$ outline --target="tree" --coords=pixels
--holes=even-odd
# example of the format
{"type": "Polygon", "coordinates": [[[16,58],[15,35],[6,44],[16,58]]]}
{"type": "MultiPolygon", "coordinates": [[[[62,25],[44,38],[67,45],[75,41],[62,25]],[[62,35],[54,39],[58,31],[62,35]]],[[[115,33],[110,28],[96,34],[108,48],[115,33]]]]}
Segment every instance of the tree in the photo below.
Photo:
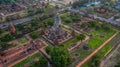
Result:
{"type": "Polygon", "coordinates": [[[91,27],[95,27],[98,23],[95,21],[91,21],[90,24],[91,27]]]}
{"type": "Polygon", "coordinates": [[[116,67],[120,67],[120,62],[119,62],[114,66],[116,67]]]}
{"type": "Polygon", "coordinates": [[[82,41],[83,40],[84,40],[86,36],[84,34],[80,34],[77,38],[77,39],[82,41]]]}
{"type": "Polygon", "coordinates": [[[61,46],[57,46],[56,48],[55,46],[51,52],[51,58],[53,62],[55,67],[67,67],[67,65],[71,63],[71,57],[68,51],[68,50],[61,46]]]}
{"type": "Polygon", "coordinates": [[[38,7],[36,14],[41,13],[45,12],[44,11],[43,9],[39,8],[38,7]]]}
{"type": "Polygon", "coordinates": [[[82,23],[81,27],[83,28],[91,26],[88,24],[90,23],[83,22],[85,23],[82,23]]]}
{"type": "Polygon", "coordinates": [[[0,50],[4,50],[7,46],[7,43],[5,42],[1,42],[0,45],[1,49],[0,50]]]}
{"type": "Polygon", "coordinates": [[[5,36],[0,37],[1,41],[3,42],[7,42],[15,39],[15,37],[14,37],[9,33],[7,34],[3,35],[5,36]]]}
{"type": "Polygon", "coordinates": [[[0,34],[2,34],[3,30],[3,29],[0,28],[0,34]]]}
{"type": "Polygon", "coordinates": [[[99,61],[100,57],[101,56],[96,55],[92,57],[90,67],[98,67],[100,63],[100,59],[99,61]]]}
{"type": "Polygon", "coordinates": [[[52,50],[53,49],[49,46],[48,45],[45,49],[45,50],[49,55],[50,53],[52,50]]]}
{"type": "Polygon", "coordinates": [[[15,3],[15,0],[0,0],[0,4],[11,4],[15,3]]]}
{"type": "Polygon", "coordinates": [[[29,16],[33,16],[35,14],[35,10],[33,9],[28,9],[28,11],[27,11],[29,16]]]}
{"type": "Polygon", "coordinates": [[[47,63],[48,63],[46,59],[43,57],[39,59],[40,60],[36,62],[31,65],[30,67],[47,67],[47,63]]]}
{"type": "Polygon", "coordinates": [[[65,18],[63,21],[66,23],[72,23],[73,22],[71,18],[67,17],[69,18],[65,18]]]}
{"type": "Polygon", "coordinates": [[[103,23],[102,26],[103,30],[106,31],[110,31],[111,29],[110,30],[110,25],[106,23],[103,23]]]}
{"type": "Polygon", "coordinates": [[[47,24],[46,25],[54,26],[53,25],[54,19],[53,18],[49,18],[43,21],[47,24]]]}
{"type": "MultiPolygon", "coordinates": [[[[120,67],[120,59],[118,59],[118,61],[116,65],[114,66],[116,67],[120,67]]],[[[118,56],[119,58],[120,56],[120,55],[118,56]]]]}
{"type": "Polygon", "coordinates": [[[34,39],[38,38],[39,37],[39,33],[37,32],[32,32],[31,34],[30,32],[30,37],[34,39]]]}

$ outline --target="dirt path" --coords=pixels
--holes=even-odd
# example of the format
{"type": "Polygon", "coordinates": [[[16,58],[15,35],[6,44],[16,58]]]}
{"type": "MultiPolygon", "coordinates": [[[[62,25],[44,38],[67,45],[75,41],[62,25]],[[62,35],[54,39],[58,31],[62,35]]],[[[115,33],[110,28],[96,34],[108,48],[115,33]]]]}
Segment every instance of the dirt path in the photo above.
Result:
{"type": "Polygon", "coordinates": [[[118,32],[116,33],[106,41],[99,47],[93,52],[89,55],[82,61],[75,67],[80,67],[86,62],[93,56],[101,49],[111,40],[118,34],[118,32]]]}

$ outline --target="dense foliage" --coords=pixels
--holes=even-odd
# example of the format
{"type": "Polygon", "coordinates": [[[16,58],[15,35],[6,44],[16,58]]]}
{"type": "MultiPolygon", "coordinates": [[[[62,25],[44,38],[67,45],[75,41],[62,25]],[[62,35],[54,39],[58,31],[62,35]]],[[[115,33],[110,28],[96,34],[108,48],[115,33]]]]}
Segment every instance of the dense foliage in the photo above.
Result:
{"type": "Polygon", "coordinates": [[[46,59],[42,57],[43,58],[38,59],[40,60],[36,62],[31,65],[30,67],[47,67],[47,60],[46,59]]]}
{"type": "Polygon", "coordinates": [[[119,62],[114,66],[116,67],[120,67],[120,62],[119,62]]]}
{"type": "Polygon", "coordinates": [[[51,52],[51,58],[53,62],[55,67],[67,67],[67,65],[71,63],[71,57],[68,51],[66,51],[68,50],[62,47],[54,47],[52,51],[51,52]]]}
{"type": "Polygon", "coordinates": [[[53,49],[49,46],[48,45],[45,49],[45,50],[49,55],[50,53],[52,50],[53,49]]]}
{"type": "Polygon", "coordinates": [[[84,34],[80,34],[77,38],[77,39],[81,40],[81,41],[85,39],[86,36],[84,34]]]}
{"type": "Polygon", "coordinates": [[[0,4],[11,4],[15,3],[16,0],[0,0],[0,4]]]}
{"type": "Polygon", "coordinates": [[[39,37],[39,32],[32,32],[31,34],[30,32],[30,37],[33,39],[35,39],[39,37]]]}
{"type": "Polygon", "coordinates": [[[91,60],[92,64],[91,63],[90,67],[95,67],[99,66],[100,62],[99,58],[97,57],[100,57],[96,55],[94,56],[93,56],[91,60]]]}

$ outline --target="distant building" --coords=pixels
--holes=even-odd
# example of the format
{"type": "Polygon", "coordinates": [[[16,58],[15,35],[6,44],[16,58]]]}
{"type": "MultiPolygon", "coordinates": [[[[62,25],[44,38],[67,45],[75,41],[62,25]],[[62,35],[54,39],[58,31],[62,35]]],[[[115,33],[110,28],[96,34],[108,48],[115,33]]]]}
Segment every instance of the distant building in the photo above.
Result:
{"type": "Polygon", "coordinates": [[[102,13],[106,13],[107,11],[105,9],[99,8],[98,7],[97,12],[102,13]]]}

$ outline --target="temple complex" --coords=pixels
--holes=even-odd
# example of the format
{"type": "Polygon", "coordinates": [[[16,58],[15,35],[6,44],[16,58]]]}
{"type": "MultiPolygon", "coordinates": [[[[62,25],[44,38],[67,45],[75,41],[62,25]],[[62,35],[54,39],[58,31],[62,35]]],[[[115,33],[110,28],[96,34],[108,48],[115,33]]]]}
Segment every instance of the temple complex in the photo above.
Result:
{"type": "Polygon", "coordinates": [[[63,29],[61,25],[61,20],[58,12],[55,16],[55,19],[54,24],[51,28],[50,26],[48,30],[46,30],[45,35],[43,35],[44,38],[54,45],[61,44],[66,41],[72,38],[72,36],[73,32],[69,32],[63,29]]]}

